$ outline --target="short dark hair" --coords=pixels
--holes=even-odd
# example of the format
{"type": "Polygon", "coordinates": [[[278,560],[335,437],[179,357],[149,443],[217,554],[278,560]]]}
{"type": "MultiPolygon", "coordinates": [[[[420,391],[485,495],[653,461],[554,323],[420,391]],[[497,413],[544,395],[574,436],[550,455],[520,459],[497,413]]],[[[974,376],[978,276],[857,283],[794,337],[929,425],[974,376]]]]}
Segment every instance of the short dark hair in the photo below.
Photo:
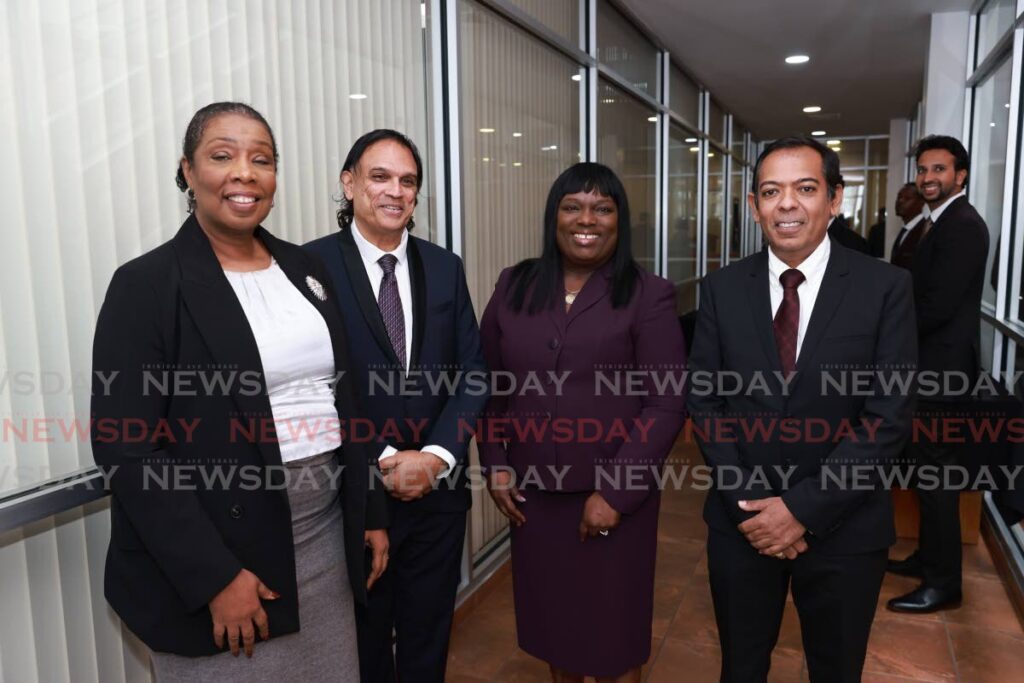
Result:
{"type": "Polygon", "coordinates": [[[844,181],[840,171],[840,161],[837,153],[814,138],[803,136],[788,136],[768,143],[757,158],[754,168],[751,191],[755,198],[755,204],[758,200],[758,189],[760,169],[765,158],[774,152],[785,149],[791,149],[806,147],[818,152],[822,159],[822,171],[827,187],[827,191],[829,200],[835,199],[836,187],[844,186],[844,181]]]}
{"type": "Polygon", "coordinates": [[[617,247],[611,258],[613,266],[611,299],[613,308],[621,308],[628,304],[633,294],[638,274],[638,267],[632,256],[632,234],[629,204],[625,189],[617,175],[608,167],[594,162],[581,162],[573,165],[561,173],[551,186],[545,206],[541,256],[521,261],[513,268],[509,298],[511,310],[519,313],[526,305],[529,315],[556,305],[562,285],[562,255],[557,243],[558,209],[564,196],[581,192],[594,192],[612,199],[616,206],[618,215],[617,247]],[[532,291],[527,305],[527,293],[532,287],[532,291]]]}
{"type": "MultiPolygon", "coordinates": [[[[235,114],[247,117],[257,121],[265,127],[270,138],[275,166],[275,173],[279,157],[273,132],[268,122],[259,112],[249,105],[241,102],[223,101],[209,104],[197,110],[187,126],[182,145],[182,157],[187,160],[190,166],[194,165],[194,154],[209,123],[217,117],[227,114],[235,114]]],[[[195,200],[193,192],[187,183],[181,162],[179,161],[176,177],[176,183],[181,192],[187,192],[187,209],[190,214],[195,210],[195,200]]]]}
{"type": "MultiPolygon", "coordinates": [[[[944,150],[950,153],[954,158],[954,171],[970,171],[970,158],[968,152],[960,141],[952,136],[940,135],[929,135],[919,140],[914,149],[915,164],[919,162],[920,157],[924,152],[932,150],[944,150]]],[[[967,178],[962,186],[967,187],[967,178]]]]}
{"type": "MultiPolygon", "coordinates": [[[[391,140],[405,147],[412,155],[415,163],[417,174],[417,198],[423,182],[423,167],[421,158],[416,146],[409,137],[398,131],[391,129],[376,129],[359,137],[349,150],[342,167],[341,172],[353,170],[357,165],[368,148],[380,141],[391,140]]],[[[353,219],[354,213],[353,203],[347,199],[342,191],[336,216],[339,227],[343,230],[348,228],[353,219]]],[[[411,231],[415,224],[411,216],[406,228],[411,231]]]]}

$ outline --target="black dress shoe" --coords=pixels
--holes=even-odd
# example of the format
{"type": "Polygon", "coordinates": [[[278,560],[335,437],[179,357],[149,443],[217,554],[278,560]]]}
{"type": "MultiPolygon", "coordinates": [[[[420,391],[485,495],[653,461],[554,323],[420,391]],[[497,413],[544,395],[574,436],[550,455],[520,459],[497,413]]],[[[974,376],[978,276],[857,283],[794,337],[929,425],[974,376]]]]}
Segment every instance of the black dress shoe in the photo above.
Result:
{"type": "Polygon", "coordinates": [[[923,569],[917,552],[915,552],[903,560],[896,560],[890,559],[887,563],[887,571],[898,575],[919,578],[923,578],[923,569]]]}
{"type": "Polygon", "coordinates": [[[908,594],[889,600],[886,607],[892,611],[914,613],[929,613],[944,609],[958,607],[962,599],[962,594],[960,590],[943,590],[922,585],[908,594]]]}

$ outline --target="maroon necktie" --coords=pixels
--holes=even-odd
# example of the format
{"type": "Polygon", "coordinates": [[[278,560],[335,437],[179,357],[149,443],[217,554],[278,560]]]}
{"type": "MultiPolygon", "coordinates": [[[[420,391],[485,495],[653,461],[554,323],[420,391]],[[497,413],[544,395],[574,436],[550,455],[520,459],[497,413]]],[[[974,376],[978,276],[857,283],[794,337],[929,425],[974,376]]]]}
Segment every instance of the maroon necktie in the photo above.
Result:
{"type": "Polygon", "coordinates": [[[783,287],[783,299],[776,313],[773,323],[773,328],[783,372],[788,374],[794,370],[796,362],[798,333],[800,316],[800,306],[797,288],[805,279],[804,273],[796,269],[789,269],[780,274],[780,281],[783,287]]]}

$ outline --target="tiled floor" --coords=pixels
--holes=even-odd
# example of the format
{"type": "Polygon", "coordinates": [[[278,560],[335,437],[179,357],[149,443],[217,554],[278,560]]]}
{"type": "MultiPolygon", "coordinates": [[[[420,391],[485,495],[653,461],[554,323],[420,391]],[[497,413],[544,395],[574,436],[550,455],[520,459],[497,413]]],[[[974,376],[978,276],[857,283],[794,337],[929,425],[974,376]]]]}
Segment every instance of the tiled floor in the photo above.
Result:
{"type": "MultiPolygon", "coordinates": [[[[960,683],[1024,683],[1024,632],[984,545],[965,546],[964,606],[956,610],[921,616],[896,615],[884,609],[885,600],[914,588],[916,580],[887,575],[873,628],[863,679],[865,683],[955,682],[960,683]]],[[[643,672],[648,683],[716,682],[720,666],[717,637],[708,582],[704,546],[705,526],[699,513],[704,493],[690,489],[664,492],[660,519],[652,655],[643,672]]],[[[454,683],[549,681],[546,664],[517,649],[510,574],[505,570],[492,589],[457,625],[452,638],[447,681],[454,683]]],[[[807,681],[796,611],[788,604],[769,680],[780,683],[807,681]]],[[[677,463],[700,462],[691,447],[680,446],[672,456],[677,463]]],[[[893,556],[904,557],[914,545],[902,540],[893,550],[893,556]]]]}

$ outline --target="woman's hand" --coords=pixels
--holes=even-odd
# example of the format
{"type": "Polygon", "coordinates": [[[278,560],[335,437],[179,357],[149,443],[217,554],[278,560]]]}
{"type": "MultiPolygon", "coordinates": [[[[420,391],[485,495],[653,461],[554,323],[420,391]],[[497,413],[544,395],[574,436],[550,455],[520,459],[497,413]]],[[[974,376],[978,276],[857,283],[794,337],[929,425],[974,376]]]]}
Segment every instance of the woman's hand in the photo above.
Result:
{"type": "Polygon", "coordinates": [[[226,587],[211,600],[209,607],[213,622],[213,637],[218,648],[224,648],[225,630],[232,655],[239,656],[239,643],[242,642],[247,657],[252,657],[256,628],[263,640],[269,639],[269,626],[267,614],[262,607],[260,600],[275,600],[281,596],[266,586],[250,571],[243,569],[226,587]]]}
{"type": "Polygon", "coordinates": [[[621,517],[620,513],[610,506],[598,492],[594,492],[588,498],[585,504],[579,528],[579,535],[581,542],[585,540],[587,536],[593,537],[604,531],[614,528],[619,524],[621,517]]]}
{"type": "Polygon", "coordinates": [[[519,527],[527,521],[525,517],[515,504],[527,501],[512,483],[512,472],[505,469],[493,469],[489,474],[487,480],[488,490],[499,511],[514,524],[519,527]]]}
{"type": "Polygon", "coordinates": [[[385,571],[388,563],[389,541],[386,529],[374,529],[364,531],[364,538],[366,546],[371,549],[372,555],[371,570],[367,580],[366,588],[369,590],[385,571]]]}

